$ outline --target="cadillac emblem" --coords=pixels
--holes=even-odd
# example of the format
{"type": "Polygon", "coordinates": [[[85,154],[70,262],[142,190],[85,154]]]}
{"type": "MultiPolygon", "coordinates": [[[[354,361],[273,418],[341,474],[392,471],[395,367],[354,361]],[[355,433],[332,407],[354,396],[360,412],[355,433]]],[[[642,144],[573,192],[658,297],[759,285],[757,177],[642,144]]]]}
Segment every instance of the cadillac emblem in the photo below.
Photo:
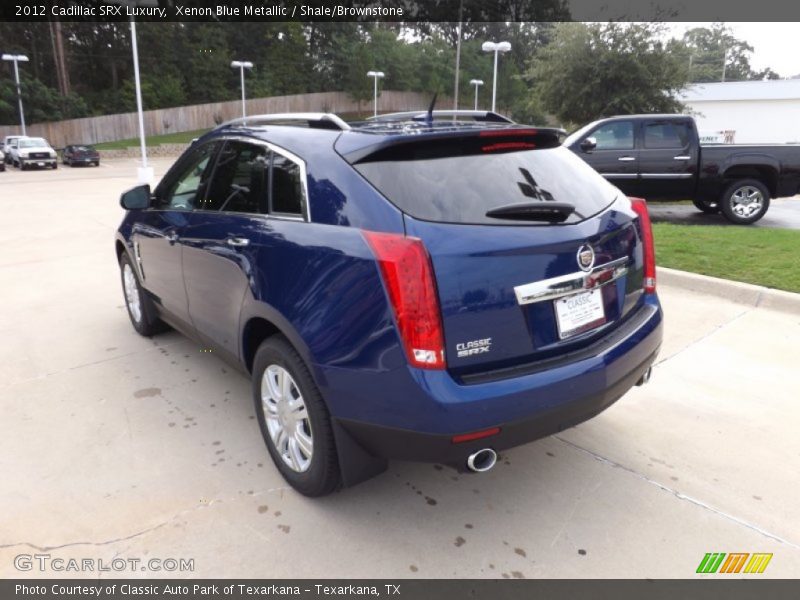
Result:
{"type": "Polygon", "coordinates": [[[577,253],[577,261],[580,268],[584,271],[591,271],[595,262],[595,254],[591,246],[585,244],[580,247],[577,253]]]}

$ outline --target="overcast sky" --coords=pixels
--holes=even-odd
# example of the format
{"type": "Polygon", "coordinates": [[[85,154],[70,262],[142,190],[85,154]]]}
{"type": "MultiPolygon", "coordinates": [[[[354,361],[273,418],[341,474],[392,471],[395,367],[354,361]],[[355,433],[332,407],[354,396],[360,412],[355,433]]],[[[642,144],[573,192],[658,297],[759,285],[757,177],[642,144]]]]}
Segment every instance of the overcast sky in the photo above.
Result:
{"type": "MultiPolygon", "coordinates": [[[[797,48],[797,41],[800,36],[800,23],[794,22],[775,23],[771,22],[731,22],[725,24],[733,30],[734,36],[747,42],[754,48],[750,61],[753,69],[760,70],[769,67],[783,77],[790,77],[800,74],[800,53],[797,48]]],[[[682,36],[683,32],[692,27],[708,27],[711,23],[671,23],[676,37],[682,36]]]]}

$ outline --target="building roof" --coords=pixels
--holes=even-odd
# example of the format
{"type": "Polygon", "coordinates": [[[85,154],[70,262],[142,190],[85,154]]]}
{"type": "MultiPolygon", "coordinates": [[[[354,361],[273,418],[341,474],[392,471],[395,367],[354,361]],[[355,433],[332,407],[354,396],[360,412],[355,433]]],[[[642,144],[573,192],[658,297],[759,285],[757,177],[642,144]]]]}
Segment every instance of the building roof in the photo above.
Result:
{"type": "Polygon", "coordinates": [[[758,100],[777,100],[800,99],[800,79],[788,79],[786,80],[744,81],[692,84],[679,93],[679,99],[684,102],[727,101],[758,100]]]}

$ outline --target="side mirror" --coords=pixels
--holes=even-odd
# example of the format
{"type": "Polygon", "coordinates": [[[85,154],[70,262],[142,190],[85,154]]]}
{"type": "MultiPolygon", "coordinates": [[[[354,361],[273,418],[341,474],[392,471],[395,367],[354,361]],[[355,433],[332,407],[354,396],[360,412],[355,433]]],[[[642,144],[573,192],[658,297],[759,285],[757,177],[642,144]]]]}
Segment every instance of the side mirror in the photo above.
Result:
{"type": "Polygon", "coordinates": [[[142,209],[149,208],[151,201],[151,190],[149,184],[143,184],[135,187],[122,193],[120,199],[120,205],[127,210],[142,209]]]}
{"type": "Polygon", "coordinates": [[[597,141],[595,137],[588,137],[580,143],[580,149],[584,152],[590,152],[596,149],[597,141]]]}

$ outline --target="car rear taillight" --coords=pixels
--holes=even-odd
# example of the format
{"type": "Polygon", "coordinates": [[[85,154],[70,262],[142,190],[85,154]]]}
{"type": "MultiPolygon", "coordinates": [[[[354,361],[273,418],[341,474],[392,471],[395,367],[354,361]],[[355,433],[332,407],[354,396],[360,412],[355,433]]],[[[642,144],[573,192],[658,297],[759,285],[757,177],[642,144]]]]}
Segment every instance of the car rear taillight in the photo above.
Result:
{"type": "Polygon", "coordinates": [[[654,241],[652,226],[646,201],[640,198],[630,198],[632,207],[639,217],[643,248],[644,269],[643,278],[643,285],[645,293],[654,293],[656,290],[656,267],[654,241]]]}
{"type": "Polygon", "coordinates": [[[395,315],[401,339],[411,366],[427,369],[445,369],[443,334],[439,306],[430,259],[422,241],[418,239],[401,235],[363,231],[364,236],[376,257],[395,315]]]}

